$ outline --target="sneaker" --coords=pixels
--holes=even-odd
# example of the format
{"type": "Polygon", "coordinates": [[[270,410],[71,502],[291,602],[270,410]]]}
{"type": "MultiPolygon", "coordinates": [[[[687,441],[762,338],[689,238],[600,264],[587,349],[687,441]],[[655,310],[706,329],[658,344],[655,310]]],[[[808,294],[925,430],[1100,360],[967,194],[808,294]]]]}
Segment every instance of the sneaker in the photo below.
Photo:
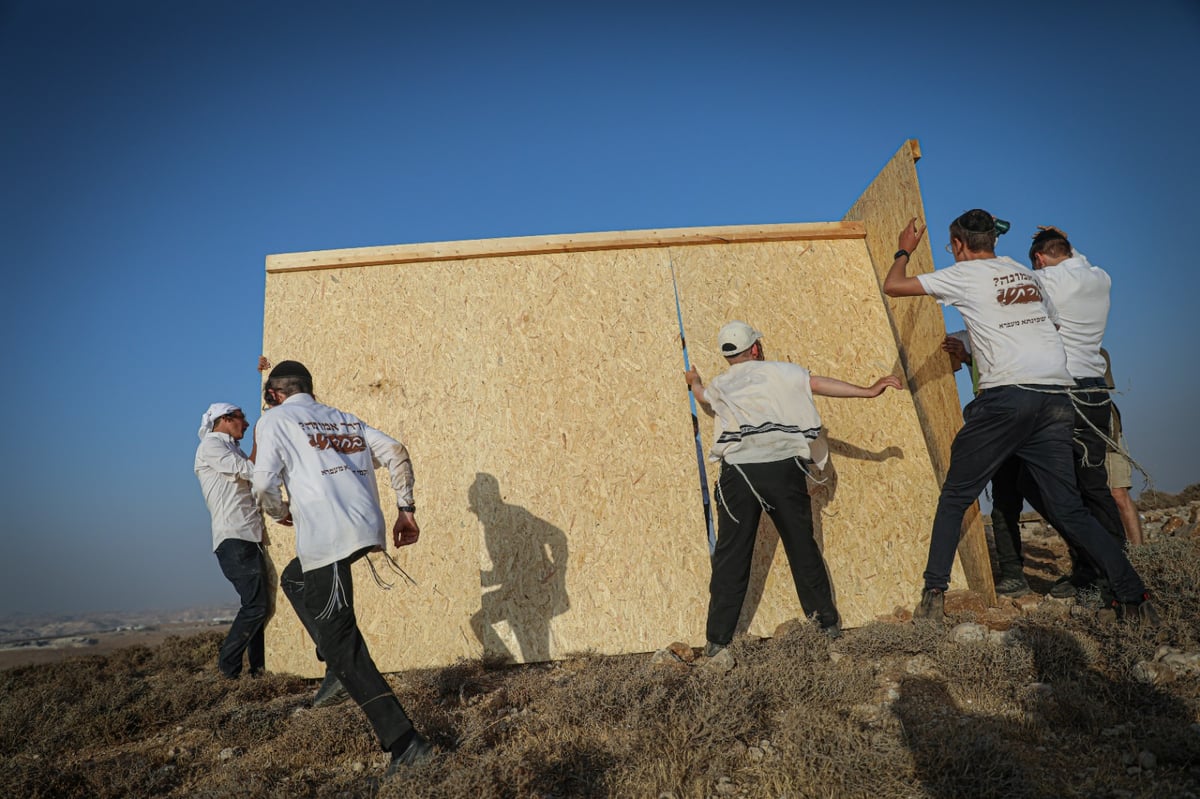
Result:
{"type": "Polygon", "coordinates": [[[834,640],[841,638],[843,634],[840,623],[836,622],[830,625],[821,627],[821,630],[829,639],[834,640]]]}
{"type": "Polygon", "coordinates": [[[1077,592],[1076,586],[1071,581],[1071,575],[1061,576],[1053,585],[1048,592],[1051,597],[1062,599],[1069,598],[1075,596],[1077,592]]]}
{"type": "Polygon", "coordinates": [[[913,619],[934,619],[941,620],[944,616],[944,589],[925,589],[922,593],[921,600],[913,613],[913,619]]]}
{"type": "Polygon", "coordinates": [[[1161,619],[1152,604],[1148,593],[1144,593],[1139,601],[1127,602],[1113,601],[1112,606],[1116,613],[1118,618],[1128,621],[1132,626],[1153,629],[1160,627],[1162,623],[1161,619]]]}
{"type": "Polygon", "coordinates": [[[350,698],[349,693],[332,671],[327,670],[324,678],[313,699],[312,707],[317,708],[341,704],[350,698]]]}
{"type": "Polygon", "coordinates": [[[393,756],[384,777],[393,777],[400,767],[412,767],[420,765],[430,760],[434,755],[433,746],[429,741],[419,734],[414,732],[412,740],[402,752],[393,756]]]}
{"type": "Polygon", "coordinates": [[[1019,577],[1010,577],[1003,579],[996,584],[995,591],[999,595],[1015,598],[1029,594],[1032,591],[1023,575],[1019,577]]]}
{"type": "Polygon", "coordinates": [[[704,657],[711,658],[715,656],[720,652],[727,648],[727,645],[724,645],[711,642],[707,642],[704,652],[704,657]]]}

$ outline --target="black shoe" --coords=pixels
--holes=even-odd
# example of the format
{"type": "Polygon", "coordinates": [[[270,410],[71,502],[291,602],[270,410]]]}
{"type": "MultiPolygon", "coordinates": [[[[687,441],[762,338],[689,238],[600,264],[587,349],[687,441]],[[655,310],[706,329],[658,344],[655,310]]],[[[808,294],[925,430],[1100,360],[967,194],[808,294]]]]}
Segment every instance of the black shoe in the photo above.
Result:
{"type": "Polygon", "coordinates": [[[704,652],[704,656],[710,658],[715,656],[720,652],[727,648],[727,645],[724,645],[711,642],[707,642],[704,652]]]}
{"type": "Polygon", "coordinates": [[[1131,602],[1122,602],[1114,600],[1112,606],[1116,613],[1118,618],[1129,622],[1131,626],[1149,629],[1155,629],[1162,625],[1161,619],[1150,601],[1149,594],[1145,592],[1141,599],[1131,602]]]}
{"type": "Polygon", "coordinates": [[[403,751],[393,756],[384,777],[392,777],[400,767],[412,767],[420,765],[430,760],[434,754],[432,744],[418,733],[414,733],[411,741],[403,751]]]}
{"type": "Polygon", "coordinates": [[[944,616],[944,589],[925,589],[922,593],[921,601],[914,610],[913,619],[934,619],[941,620],[944,616]]]}
{"type": "Polygon", "coordinates": [[[1077,592],[1076,586],[1072,582],[1072,575],[1067,575],[1057,579],[1048,592],[1051,597],[1063,599],[1075,596],[1077,592]]]}
{"type": "Polygon", "coordinates": [[[350,698],[349,693],[332,671],[327,670],[321,685],[313,698],[312,708],[317,708],[341,704],[350,698]]]}
{"type": "Polygon", "coordinates": [[[995,585],[996,594],[1014,598],[1026,595],[1032,592],[1024,576],[1012,577],[1004,578],[995,585]]]}
{"type": "Polygon", "coordinates": [[[838,621],[830,625],[821,627],[821,630],[829,639],[834,640],[841,638],[843,634],[843,632],[838,621]]]}

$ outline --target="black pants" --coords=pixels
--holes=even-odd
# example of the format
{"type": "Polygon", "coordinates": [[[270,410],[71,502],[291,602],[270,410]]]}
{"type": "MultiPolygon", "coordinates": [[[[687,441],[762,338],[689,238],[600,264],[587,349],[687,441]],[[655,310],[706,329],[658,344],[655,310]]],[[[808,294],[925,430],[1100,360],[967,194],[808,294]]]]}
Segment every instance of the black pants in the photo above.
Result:
{"type": "Polygon", "coordinates": [[[227,539],[218,544],[215,554],[223,574],[233,585],[242,603],[226,638],[219,648],[218,667],[226,677],[237,678],[242,670],[244,652],[248,660],[251,675],[262,672],[265,666],[264,626],[268,615],[268,594],[265,582],[265,564],[259,543],[238,539],[227,539]]]}
{"type": "Polygon", "coordinates": [[[1024,579],[1020,533],[1020,516],[1024,502],[1024,498],[1019,487],[1019,478],[1021,471],[1021,461],[1014,456],[1004,461],[991,479],[992,507],[990,515],[1000,580],[1011,579],[1024,579]]]}
{"type": "Polygon", "coordinates": [[[924,579],[926,589],[947,589],[965,511],[1008,457],[1017,456],[1040,492],[1041,501],[1052,516],[1052,522],[1067,542],[1089,556],[1107,577],[1117,599],[1127,602],[1140,600],[1146,588],[1125,555],[1123,548],[1085,509],[1076,481],[1073,464],[1072,435],[1074,412],[1070,399],[1057,386],[1031,387],[1003,386],[982,391],[964,410],[964,425],[952,444],[950,466],[938,501],[924,579]]]}
{"type": "MultiPolygon", "coordinates": [[[[1105,384],[1103,378],[1076,379],[1073,450],[1076,481],[1085,506],[1090,513],[1119,545],[1124,546],[1125,535],[1119,512],[1108,485],[1106,462],[1107,445],[1097,429],[1107,435],[1111,434],[1111,400],[1107,391],[1103,390],[1105,384]]],[[[1087,555],[1068,542],[1074,575],[1085,582],[1101,576],[1098,568],[1087,555]]],[[[1037,487],[1026,485],[1025,489],[1030,503],[1036,507],[1042,501],[1037,487]]]]}
{"type": "Polygon", "coordinates": [[[320,655],[354,700],[365,712],[382,748],[386,750],[414,729],[410,720],[386,681],[375,666],[357,624],[353,603],[351,564],[367,552],[363,550],[333,564],[304,573],[298,559],[293,559],[281,573],[281,587],[305,627],[314,638],[320,655]]]}
{"type": "MultiPolygon", "coordinates": [[[[1110,436],[1111,404],[1107,391],[1087,391],[1104,383],[1101,378],[1076,380],[1076,397],[1073,436],[1073,451],[1076,482],[1086,509],[1120,545],[1124,545],[1124,529],[1109,488],[1105,459],[1098,454],[1106,451],[1107,446],[1098,430],[1110,436]]],[[[1046,507],[1039,488],[1027,470],[1021,467],[1018,459],[1009,458],[992,478],[993,508],[991,516],[1001,579],[1023,576],[1019,528],[1011,521],[1019,518],[1020,509],[1025,499],[1057,530],[1054,510],[1046,507]]],[[[1085,553],[1068,543],[1073,573],[1079,581],[1089,582],[1101,577],[1103,570],[1085,553]]]]}
{"type": "Polygon", "coordinates": [[[709,642],[728,645],[733,636],[748,588],[756,535],[762,511],[755,490],[772,509],[768,511],[777,529],[787,557],[801,606],[806,616],[816,614],[822,627],[832,626],[839,621],[822,555],[814,539],[811,506],[805,474],[794,458],[776,462],[732,465],[723,464],[718,482],[717,503],[719,509],[717,542],[712,558],[712,572],[706,634],[709,642]]]}

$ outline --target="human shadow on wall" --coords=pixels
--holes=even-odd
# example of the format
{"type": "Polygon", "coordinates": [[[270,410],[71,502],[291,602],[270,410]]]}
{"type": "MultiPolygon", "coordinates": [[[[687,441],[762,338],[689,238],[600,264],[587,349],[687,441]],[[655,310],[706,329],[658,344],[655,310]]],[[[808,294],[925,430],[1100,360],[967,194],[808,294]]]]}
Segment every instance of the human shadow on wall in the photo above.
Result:
{"type": "MultiPolygon", "coordinates": [[[[807,478],[797,469],[797,479],[805,479],[811,500],[814,539],[824,555],[824,540],[823,519],[826,507],[832,503],[836,495],[838,480],[836,461],[839,457],[880,462],[892,459],[904,459],[902,448],[891,446],[875,452],[838,439],[826,438],[830,457],[824,469],[820,471],[811,465],[805,467],[807,478]]],[[[744,633],[750,626],[761,604],[765,590],[765,584],[780,543],[778,532],[768,513],[764,512],[757,530],[749,585],[735,633],[744,633]]],[[[826,569],[836,605],[837,599],[837,585],[826,569]]],[[[794,599],[798,618],[803,615],[798,599],[794,599]]],[[[795,597],[794,581],[789,580],[792,590],[791,596],[795,597]]]]}
{"type": "Polygon", "coordinates": [[[1032,673],[1013,673],[1015,657],[999,658],[992,644],[955,644],[978,649],[956,652],[956,673],[948,679],[931,672],[902,678],[897,699],[892,706],[925,796],[941,799],[964,797],[1054,797],[1083,794],[1077,775],[1091,770],[1094,786],[1143,789],[1148,775],[1127,772],[1130,761],[1113,756],[1115,752],[1153,752],[1158,766],[1153,776],[1164,785],[1187,776],[1188,770],[1200,757],[1200,742],[1191,727],[1192,713],[1181,700],[1149,684],[1106,676],[1071,631],[1034,624],[1013,629],[1014,646],[1027,650],[1032,657],[1032,673]],[[1005,679],[1015,683],[1017,707],[995,716],[970,709],[973,693],[995,681],[992,696],[1006,695],[1005,679]],[[1072,770],[1063,770],[1063,753],[1075,753],[1072,770]],[[1007,660],[1008,669],[996,667],[1007,660]]]}
{"type": "Polygon", "coordinates": [[[567,539],[563,531],[519,506],[504,502],[497,479],[492,474],[478,473],[468,492],[469,508],[478,518],[483,528],[486,549],[493,568],[480,572],[481,607],[470,619],[471,628],[482,646],[484,659],[501,662],[537,662],[551,659],[551,620],[570,608],[566,587],[567,539]],[[515,652],[507,646],[495,626],[502,622],[506,622],[516,644],[515,652]]]}

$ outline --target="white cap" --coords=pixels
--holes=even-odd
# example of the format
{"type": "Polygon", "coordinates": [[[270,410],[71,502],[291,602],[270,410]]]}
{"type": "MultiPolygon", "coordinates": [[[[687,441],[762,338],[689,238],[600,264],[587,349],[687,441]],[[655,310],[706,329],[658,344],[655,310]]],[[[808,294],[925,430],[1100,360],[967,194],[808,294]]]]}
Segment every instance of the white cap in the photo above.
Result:
{"type": "Polygon", "coordinates": [[[726,357],[733,357],[748,349],[762,337],[761,333],[742,321],[731,321],[723,326],[718,334],[718,343],[722,355],[726,357]]]}

